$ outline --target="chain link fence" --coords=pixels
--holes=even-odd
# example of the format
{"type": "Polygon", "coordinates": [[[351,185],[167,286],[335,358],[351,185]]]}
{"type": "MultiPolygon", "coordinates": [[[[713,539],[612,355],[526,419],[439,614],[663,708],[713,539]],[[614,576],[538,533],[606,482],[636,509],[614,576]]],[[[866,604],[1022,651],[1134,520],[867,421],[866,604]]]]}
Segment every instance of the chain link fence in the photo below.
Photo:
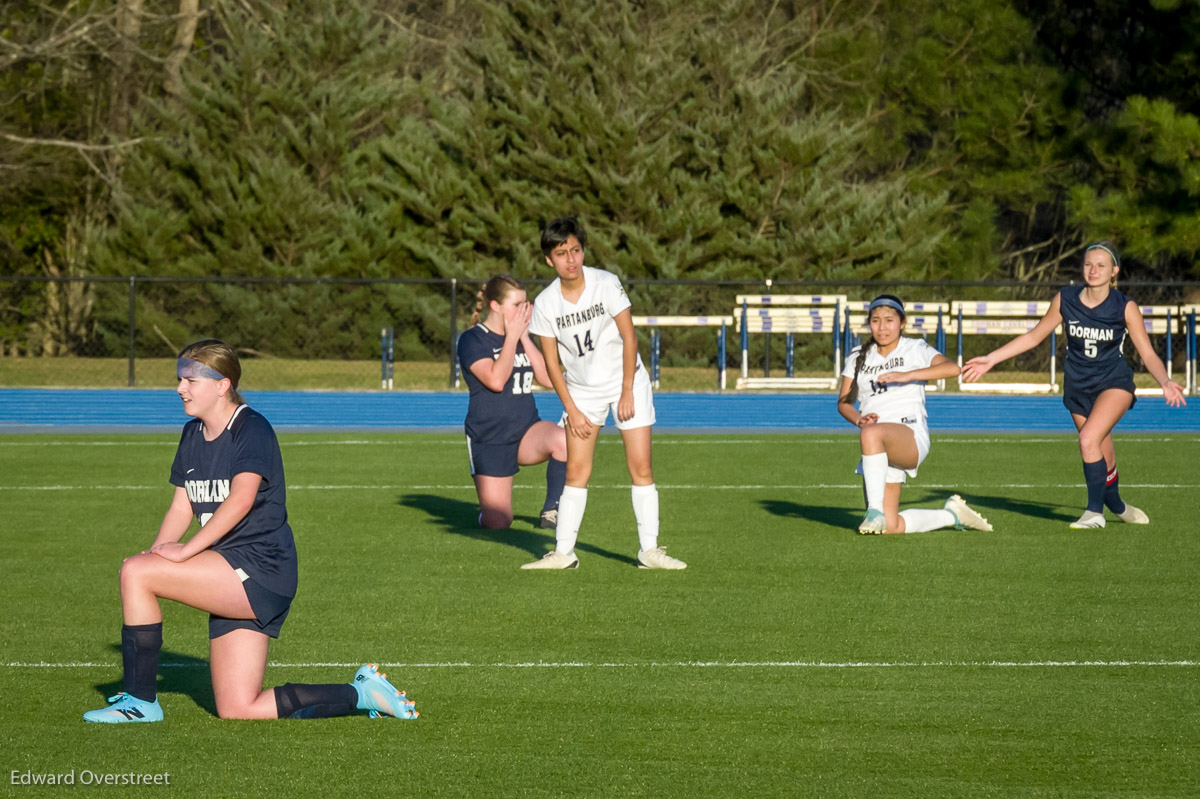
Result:
{"type": "MultiPolygon", "coordinates": [[[[207,337],[222,338],[237,347],[245,363],[245,389],[379,389],[385,363],[382,333],[392,330],[395,388],[443,390],[455,382],[454,347],[457,334],[470,326],[481,281],[452,279],[124,278],[0,277],[0,386],[159,387],[174,384],[174,356],[186,343],[207,337]]],[[[725,367],[733,373],[740,369],[741,351],[737,329],[738,295],[823,294],[865,300],[888,292],[909,301],[948,302],[956,300],[1049,300],[1060,285],[994,282],[837,284],[810,281],[732,282],[630,280],[625,282],[635,316],[723,316],[734,320],[726,331],[725,367]]],[[[659,330],[663,389],[716,389],[719,329],[711,327],[664,327],[659,330]]],[[[792,358],[796,375],[831,376],[834,342],[831,334],[796,335],[792,358]]],[[[1182,305],[1200,302],[1200,283],[1134,283],[1121,287],[1141,305],[1182,305]]],[[[788,356],[783,334],[753,334],[749,340],[749,371],[754,374],[783,376],[788,356]]],[[[1003,365],[1010,371],[1044,371],[1049,356],[1044,345],[1003,365]]],[[[965,341],[965,357],[981,354],[1003,343],[1008,337],[973,336],[965,341]]],[[[1180,334],[1170,342],[1175,373],[1183,373],[1185,340],[1180,334]]],[[[639,328],[640,351],[648,361],[650,329],[639,328]]],[[[1151,337],[1161,357],[1167,358],[1166,336],[1151,337]]],[[[549,281],[527,281],[531,298],[549,281]]],[[[1125,350],[1135,368],[1142,367],[1135,350],[1125,350]]],[[[951,335],[946,354],[955,358],[957,343],[951,335]]]]}

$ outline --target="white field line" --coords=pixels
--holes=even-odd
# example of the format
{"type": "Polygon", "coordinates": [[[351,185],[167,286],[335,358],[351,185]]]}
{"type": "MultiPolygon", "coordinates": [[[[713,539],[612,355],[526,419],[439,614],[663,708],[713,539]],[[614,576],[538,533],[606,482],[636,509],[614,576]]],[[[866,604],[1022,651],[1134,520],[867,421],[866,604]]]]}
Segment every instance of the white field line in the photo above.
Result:
{"type": "MultiPolygon", "coordinates": [[[[295,440],[284,438],[284,448],[302,446],[417,446],[440,445],[465,446],[463,436],[450,438],[423,438],[413,441],[356,439],[320,440],[295,440]]],[[[177,446],[178,440],[174,436],[169,439],[158,440],[98,441],[25,441],[17,442],[0,440],[0,447],[79,447],[177,446]]],[[[1018,436],[984,437],[931,436],[935,443],[964,444],[997,443],[1029,444],[1062,443],[1075,437],[1073,433],[1065,432],[1059,435],[1048,437],[1022,437],[1018,436]]],[[[653,446],[704,445],[734,445],[763,444],[778,446],[773,440],[777,434],[764,433],[762,438],[721,438],[707,436],[679,439],[656,437],[653,446]]],[[[1179,441],[1193,443],[1200,442],[1200,436],[1125,436],[1117,433],[1116,440],[1123,442],[1148,442],[1153,443],[1179,441]]],[[[798,430],[799,443],[826,444],[843,444],[855,434],[851,431],[840,437],[811,437],[798,430]]],[[[613,445],[622,443],[620,438],[614,435],[605,435],[599,439],[599,443],[613,445]]]]}
{"type": "MultiPolygon", "coordinates": [[[[861,482],[849,483],[787,484],[657,484],[659,490],[727,490],[731,491],[752,490],[862,490],[861,482]]],[[[289,491],[319,491],[364,490],[379,491],[402,490],[475,491],[475,486],[467,484],[315,484],[286,486],[289,491]]],[[[1076,489],[1083,487],[1083,483],[962,483],[949,484],[921,483],[913,485],[918,488],[951,490],[984,489],[1076,489]]],[[[167,484],[158,485],[0,485],[0,491],[80,491],[89,490],[112,491],[154,491],[167,490],[167,484]]],[[[1167,490],[1198,489],[1200,485],[1183,483],[1157,484],[1124,483],[1122,489],[1160,489],[1167,490]]],[[[629,490],[629,483],[609,485],[591,485],[589,489],[612,490],[629,490]]],[[[544,490],[544,486],[532,485],[514,485],[514,489],[544,490]]]]}
{"type": "MultiPolygon", "coordinates": [[[[436,669],[598,669],[676,668],[739,669],[932,669],[955,668],[1121,668],[1144,667],[1199,667],[1200,660],[1094,660],[982,661],[845,661],[799,660],[795,661],[651,661],[633,662],[541,661],[519,662],[470,662],[464,661],[403,663],[399,662],[381,662],[376,665],[387,668],[436,669]]],[[[79,661],[72,662],[17,661],[4,663],[3,668],[58,669],[95,668],[120,669],[120,663],[79,661]]],[[[323,662],[267,663],[270,668],[358,668],[362,661],[349,662],[323,662]]],[[[160,668],[209,668],[208,662],[169,663],[160,663],[160,668]]]]}

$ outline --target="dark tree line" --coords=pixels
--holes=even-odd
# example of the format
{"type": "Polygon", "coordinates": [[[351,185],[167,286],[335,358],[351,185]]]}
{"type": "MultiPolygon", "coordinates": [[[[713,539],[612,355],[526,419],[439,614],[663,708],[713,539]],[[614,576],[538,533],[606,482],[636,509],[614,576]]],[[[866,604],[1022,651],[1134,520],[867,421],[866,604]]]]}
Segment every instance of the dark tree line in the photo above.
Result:
{"type": "MultiPolygon", "coordinates": [[[[451,0],[427,3],[377,0],[78,0],[53,8],[34,0],[9,0],[0,21],[0,273],[59,276],[479,277],[498,270],[537,275],[537,229],[552,214],[576,212],[595,233],[591,259],[631,278],[693,279],[926,280],[1008,278],[1034,283],[1070,275],[1086,240],[1106,236],[1123,244],[1137,278],[1194,278],[1197,233],[1200,10],[1190,3],[1072,2],[666,0],[599,4],[582,0],[451,0]]],[[[346,303],[279,296],[268,309],[254,292],[196,286],[148,299],[139,311],[173,339],[229,318],[309,319],[307,338],[353,349],[380,317],[444,320],[449,300],[401,290],[346,303]],[[346,334],[347,321],[362,317],[364,329],[346,334]]],[[[0,284],[0,340],[40,354],[70,353],[119,329],[120,318],[84,284],[0,284]]]]}

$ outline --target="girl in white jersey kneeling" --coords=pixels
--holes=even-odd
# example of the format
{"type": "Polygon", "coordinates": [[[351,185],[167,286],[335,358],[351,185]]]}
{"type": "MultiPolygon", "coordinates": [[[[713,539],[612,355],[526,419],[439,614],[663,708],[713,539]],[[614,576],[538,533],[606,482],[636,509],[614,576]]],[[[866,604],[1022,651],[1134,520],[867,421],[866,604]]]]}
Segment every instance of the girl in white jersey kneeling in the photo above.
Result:
{"type": "Polygon", "coordinates": [[[612,411],[624,443],[627,464],[632,480],[632,500],[639,537],[638,565],[643,568],[680,570],[687,564],[668,555],[658,546],[659,504],[651,464],[651,429],[656,419],[649,377],[639,355],[628,299],[616,275],[583,265],[586,233],[576,219],[565,217],[551,220],[542,232],[541,245],[546,261],[559,275],[536,299],[529,331],[539,339],[550,380],[565,408],[562,423],[567,433],[567,474],[558,509],[555,549],[540,560],[522,566],[526,569],[566,569],[579,567],[574,550],[584,512],[598,433],[612,411]]]}
{"type": "Polygon", "coordinates": [[[880,295],[869,304],[868,315],[871,338],[852,351],[847,359],[838,402],[838,413],[860,429],[861,460],[858,470],[863,479],[868,510],[857,531],[864,534],[923,532],[948,527],[992,530],[992,526],[957,495],[952,495],[941,510],[910,509],[899,512],[900,491],[908,476],[914,476],[931,448],[925,403],[925,381],[958,376],[959,367],[923,340],[901,336],[906,318],[903,303],[893,295],[880,295]]]}

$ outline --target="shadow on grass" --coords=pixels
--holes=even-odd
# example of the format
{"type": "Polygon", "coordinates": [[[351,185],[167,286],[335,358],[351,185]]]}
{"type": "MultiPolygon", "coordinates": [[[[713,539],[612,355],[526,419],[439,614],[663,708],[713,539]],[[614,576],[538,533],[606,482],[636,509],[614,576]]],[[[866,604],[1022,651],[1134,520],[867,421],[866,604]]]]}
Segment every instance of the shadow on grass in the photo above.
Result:
{"type": "MultiPolygon", "coordinates": [[[[862,516],[863,510],[854,508],[807,505],[781,500],[760,500],[760,505],[768,512],[778,516],[804,519],[840,528],[855,529],[862,516]]],[[[1022,500],[1007,496],[972,494],[962,496],[969,505],[977,510],[995,510],[1054,521],[1074,521],[1077,515],[1070,513],[1062,513],[1060,504],[1022,500]]],[[[911,507],[942,508],[949,493],[925,491],[919,494],[915,493],[902,496],[902,508],[911,507]]]]}
{"type": "MultiPolygon", "coordinates": [[[[181,694],[189,697],[200,707],[213,716],[217,715],[208,660],[164,649],[160,655],[157,689],[159,694],[181,694]]],[[[97,684],[96,688],[106,698],[124,690],[123,680],[118,680],[97,684]]],[[[119,659],[121,655],[121,647],[119,643],[112,646],[119,659]]]]}
{"type": "Polygon", "coordinates": [[[1060,521],[1071,522],[1077,519],[1079,511],[1062,513],[1060,503],[1035,502],[1026,500],[1021,500],[1008,496],[981,495],[972,493],[963,495],[963,499],[972,507],[977,509],[986,508],[1054,521],[1060,521]]]}
{"type": "MultiPolygon", "coordinates": [[[[504,530],[486,530],[478,526],[479,507],[474,503],[431,494],[406,494],[399,497],[396,504],[424,512],[438,522],[445,531],[471,539],[507,545],[528,553],[534,558],[539,558],[553,547],[555,539],[553,532],[538,532],[539,517],[517,516],[513,521],[527,523],[533,530],[511,528],[504,530]]],[[[598,555],[631,565],[637,566],[636,558],[617,553],[592,545],[580,542],[576,546],[577,551],[598,555]]]]}
{"type": "Polygon", "coordinates": [[[855,508],[809,505],[783,500],[764,499],[759,501],[760,506],[769,513],[780,517],[803,519],[841,529],[855,530],[862,517],[862,511],[855,508]]]}

